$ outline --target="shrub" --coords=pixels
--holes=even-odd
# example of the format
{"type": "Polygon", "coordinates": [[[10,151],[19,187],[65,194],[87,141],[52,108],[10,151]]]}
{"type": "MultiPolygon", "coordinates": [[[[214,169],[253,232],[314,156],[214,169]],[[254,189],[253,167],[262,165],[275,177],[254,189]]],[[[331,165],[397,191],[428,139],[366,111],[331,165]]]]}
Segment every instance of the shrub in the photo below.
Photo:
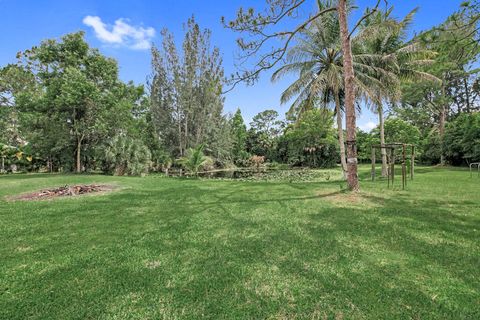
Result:
{"type": "Polygon", "coordinates": [[[151,155],[149,149],[140,141],[124,136],[115,136],[107,146],[105,150],[105,157],[104,161],[105,171],[115,175],[142,175],[148,172],[151,164],[151,155]]]}

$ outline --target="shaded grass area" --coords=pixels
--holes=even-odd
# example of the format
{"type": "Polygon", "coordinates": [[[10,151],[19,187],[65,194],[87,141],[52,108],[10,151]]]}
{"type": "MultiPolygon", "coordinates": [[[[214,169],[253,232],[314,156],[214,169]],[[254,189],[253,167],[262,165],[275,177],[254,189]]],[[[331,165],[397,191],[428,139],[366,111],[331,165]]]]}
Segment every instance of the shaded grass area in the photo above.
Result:
{"type": "Polygon", "coordinates": [[[386,181],[370,182],[368,170],[366,166],[361,173],[363,191],[356,196],[343,192],[344,182],[333,181],[319,183],[253,182],[185,180],[154,177],[126,178],[100,176],[26,175],[0,177],[0,319],[271,319],[478,319],[480,315],[480,179],[470,178],[467,170],[442,168],[417,168],[417,175],[406,191],[387,189],[386,181]],[[107,194],[49,201],[6,202],[4,196],[48,187],[79,183],[108,183],[122,186],[120,190],[107,194]]]}

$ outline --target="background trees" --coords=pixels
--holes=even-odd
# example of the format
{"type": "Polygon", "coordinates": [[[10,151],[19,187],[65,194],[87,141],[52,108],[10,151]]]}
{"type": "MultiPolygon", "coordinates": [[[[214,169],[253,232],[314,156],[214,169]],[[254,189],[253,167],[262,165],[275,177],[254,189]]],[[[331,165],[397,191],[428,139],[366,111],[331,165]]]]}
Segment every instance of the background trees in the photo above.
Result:
{"type": "Polygon", "coordinates": [[[240,81],[254,83],[262,71],[275,67],[274,80],[291,73],[297,77],[281,96],[282,102],[295,101],[285,118],[273,109],[262,110],[246,125],[239,108],[232,116],[223,111],[225,80],[220,49],[210,43],[210,31],[201,29],[192,16],[185,25],[183,42],[179,45],[168,30],[163,30],[161,44],[152,48],[152,73],[148,80],[148,96],[142,87],[119,81],[117,62],[88,46],[81,33],[68,34],[60,39],[51,39],[18,54],[16,63],[0,68],[0,144],[4,165],[20,164],[26,170],[101,171],[118,174],[142,174],[150,170],[167,170],[172,166],[182,167],[183,159],[202,145],[201,152],[212,159],[208,167],[225,168],[250,165],[253,158],[299,166],[325,167],[335,165],[338,160],[349,177],[350,189],[357,189],[356,165],[358,152],[360,161],[369,159],[371,143],[403,142],[417,144],[417,159],[426,163],[464,164],[478,158],[478,135],[477,114],[480,109],[480,85],[478,63],[479,16],[477,3],[466,3],[443,23],[410,39],[405,36],[414,11],[402,20],[394,19],[392,8],[380,8],[377,1],[350,30],[345,24],[351,9],[345,1],[320,1],[310,16],[297,20],[305,0],[267,1],[266,12],[240,10],[228,27],[247,36],[237,41],[245,58],[254,61],[252,67],[233,76],[227,91],[240,81]],[[355,128],[355,119],[360,109],[371,105],[379,114],[379,127],[368,133],[355,128]],[[347,138],[344,142],[343,112],[347,115],[347,138]],[[332,120],[334,113],[325,111],[328,106],[335,110],[336,129],[332,120]],[[283,25],[283,19],[296,21],[296,26],[283,25]]]}
{"type": "Polygon", "coordinates": [[[83,38],[83,32],[66,35],[60,40],[46,40],[39,45],[18,54],[18,62],[14,67],[22,76],[24,87],[20,90],[13,90],[12,95],[15,106],[22,113],[23,139],[31,145],[34,153],[42,154],[48,162],[72,168],[81,173],[91,163],[96,161],[95,148],[104,142],[106,137],[111,137],[122,131],[126,131],[126,125],[131,117],[133,107],[141,95],[143,89],[132,84],[125,84],[118,80],[118,66],[114,60],[104,57],[96,50],[90,48],[83,38]]]}
{"type": "Polygon", "coordinates": [[[331,167],[335,166],[339,158],[335,133],[333,126],[333,117],[330,111],[323,109],[314,109],[306,111],[302,114],[296,123],[291,124],[285,129],[285,133],[280,137],[278,142],[276,160],[285,163],[296,166],[323,167],[331,167]]]}
{"type": "MultiPolygon", "coordinates": [[[[163,40],[160,48],[152,47],[152,64],[153,72],[150,83],[151,108],[152,120],[156,135],[167,152],[174,157],[184,156],[186,150],[204,142],[208,151],[213,145],[227,147],[222,141],[225,128],[219,128],[218,124],[226,125],[223,113],[223,96],[221,96],[224,73],[219,48],[210,46],[210,30],[201,30],[192,16],[185,25],[185,36],[180,54],[172,34],[166,30],[162,31],[163,40]]],[[[223,152],[217,152],[217,155],[222,156],[223,152]]]]}
{"type": "Polygon", "coordinates": [[[246,151],[247,129],[243,118],[241,114],[241,110],[237,108],[237,110],[233,116],[230,121],[231,134],[232,138],[232,155],[233,161],[238,164],[243,162],[247,160],[249,156],[246,151]]]}
{"type": "Polygon", "coordinates": [[[469,113],[478,111],[478,76],[479,72],[475,64],[480,53],[477,41],[478,37],[478,15],[472,15],[470,10],[464,8],[450,16],[444,23],[418,35],[417,40],[427,49],[435,51],[437,55],[432,64],[423,67],[425,71],[436,76],[441,81],[433,84],[419,79],[413,82],[404,84],[402,90],[403,94],[401,106],[397,107],[395,114],[410,118],[413,113],[421,114],[423,119],[428,118],[431,124],[420,124],[425,134],[430,136],[433,141],[437,141],[440,143],[431,143],[432,147],[439,147],[439,150],[425,150],[432,155],[438,154],[440,163],[445,164],[445,154],[442,146],[447,121],[452,120],[462,113],[469,113]]]}

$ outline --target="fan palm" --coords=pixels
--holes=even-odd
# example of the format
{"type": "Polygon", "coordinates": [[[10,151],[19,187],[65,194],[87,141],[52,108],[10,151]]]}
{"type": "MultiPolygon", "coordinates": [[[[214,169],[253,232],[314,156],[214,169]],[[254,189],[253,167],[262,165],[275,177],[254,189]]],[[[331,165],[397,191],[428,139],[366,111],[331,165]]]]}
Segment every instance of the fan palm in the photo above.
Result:
{"type": "MultiPolygon", "coordinates": [[[[287,54],[287,63],[275,72],[272,77],[273,82],[288,74],[295,74],[299,77],[282,93],[281,102],[285,103],[295,98],[289,112],[292,115],[297,117],[307,109],[319,104],[324,105],[333,104],[335,109],[342,168],[345,174],[347,170],[343,133],[342,106],[341,102],[344,89],[343,66],[343,57],[341,47],[341,40],[337,13],[324,14],[314,21],[308,30],[304,31],[298,42],[287,54]]],[[[383,88],[385,84],[397,82],[396,75],[384,66],[389,62],[387,57],[373,53],[359,51],[353,53],[353,65],[355,73],[355,85],[357,92],[357,97],[373,100],[378,96],[377,92],[378,88],[383,88]]],[[[319,1],[319,10],[334,5],[333,1],[319,1]]],[[[352,38],[352,44],[355,48],[356,39],[352,38]]]]}

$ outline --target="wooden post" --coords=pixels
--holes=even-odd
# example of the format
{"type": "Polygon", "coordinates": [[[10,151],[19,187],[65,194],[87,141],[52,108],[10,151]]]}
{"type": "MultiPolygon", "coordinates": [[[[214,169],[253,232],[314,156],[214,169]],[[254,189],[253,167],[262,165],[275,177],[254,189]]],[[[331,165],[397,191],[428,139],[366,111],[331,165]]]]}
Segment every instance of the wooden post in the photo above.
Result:
{"type": "Polygon", "coordinates": [[[387,156],[387,182],[388,188],[390,187],[391,171],[391,154],[388,153],[389,149],[388,149],[384,146],[380,147],[383,148],[385,148],[385,152],[387,156]]]}
{"type": "Polygon", "coordinates": [[[392,186],[392,188],[394,184],[395,170],[395,148],[392,147],[390,150],[391,156],[391,160],[390,158],[391,164],[391,172],[392,186]]]}
{"type": "Polygon", "coordinates": [[[404,143],[402,146],[402,188],[404,191],[406,184],[406,146],[404,143]]]}
{"type": "Polygon", "coordinates": [[[372,145],[371,156],[372,166],[371,173],[372,181],[375,181],[375,162],[376,150],[372,145]]]}
{"type": "Polygon", "coordinates": [[[410,174],[411,176],[411,180],[413,180],[414,176],[415,160],[415,146],[412,145],[411,148],[411,170],[410,174]]]}
{"type": "Polygon", "coordinates": [[[381,146],[381,148],[385,148],[386,159],[387,173],[387,182],[388,188],[390,187],[391,175],[391,156],[390,158],[391,154],[390,155],[389,150],[391,150],[384,146],[381,146]]]}

